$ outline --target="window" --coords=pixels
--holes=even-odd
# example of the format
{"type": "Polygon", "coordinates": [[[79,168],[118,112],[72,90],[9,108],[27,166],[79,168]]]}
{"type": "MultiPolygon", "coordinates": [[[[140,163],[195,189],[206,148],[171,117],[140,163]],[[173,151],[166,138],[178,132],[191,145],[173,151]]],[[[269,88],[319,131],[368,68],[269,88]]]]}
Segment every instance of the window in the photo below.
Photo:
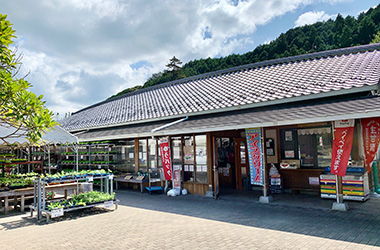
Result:
{"type": "Polygon", "coordinates": [[[184,136],[184,148],[183,146],[184,155],[183,153],[184,159],[184,165],[183,169],[184,173],[184,181],[194,181],[194,143],[193,136],[184,136]]]}
{"type": "Polygon", "coordinates": [[[196,182],[203,183],[207,183],[207,150],[206,135],[197,135],[196,137],[195,135],[196,155],[196,182]]]}
{"type": "Polygon", "coordinates": [[[332,139],[331,128],[325,127],[327,128],[298,129],[298,137],[300,160],[300,165],[303,167],[329,167],[331,163],[332,151],[332,139]]]}
{"type": "Polygon", "coordinates": [[[126,150],[126,156],[125,154],[126,162],[126,172],[129,173],[135,173],[135,141],[133,140],[129,140],[127,141],[126,150]]]}
{"type": "Polygon", "coordinates": [[[145,139],[140,139],[139,142],[139,171],[146,172],[147,172],[147,140],[145,139]]]}
{"type": "Polygon", "coordinates": [[[157,159],[156,155],[157,147],[156,140],[154,139],[148,139],[148,143],[149,161],[149,168],[157,168],[157,159]]]}
{"type": "Polygon", "coordinates": [[[332,135],[330,127],[321,127],[317,128],[293,129],[286,129],[280,130],[281,150],[281,156],[282,160],[299,160],[299,165],[304,168],[319,168],[326,167],[330,166],[332,154],[332,135]]]}

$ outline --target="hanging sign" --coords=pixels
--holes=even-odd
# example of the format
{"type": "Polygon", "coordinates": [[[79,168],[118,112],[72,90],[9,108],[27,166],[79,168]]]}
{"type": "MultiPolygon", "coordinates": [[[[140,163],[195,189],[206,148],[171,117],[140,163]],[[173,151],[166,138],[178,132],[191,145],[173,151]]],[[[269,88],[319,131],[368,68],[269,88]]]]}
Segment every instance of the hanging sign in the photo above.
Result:
{"type": "Polygon", "coordinates": [[[380,141],[380,117],[376,117],[378,118],[365,118],[361,119],[363,141],[365,153],[365,167],[369,170],[371,170],[371,165],[373,161],[378,150],[378,148],[380,141]]]}
{"type": "Polygon", "coordinates": [[[160,150],[161,158],[165,180],[171,180],[172,178],[171,161],[170,156],[170,152],[169,143],[167,139],[165,139],[160,141],[160,150]]]}
{"type": "Polygon", "coordinates": [[[180,171],[181,165],[173,165],[173,189],[180,189],[181,187],[181,176],[180,171]]]}
{"type": "Polygon", "coordinates": [[[261,128],[250,128],[252,129],[247,129],[245,130],[246,134],[248,153],[249,162],[250,170],[251,184],[255,185],[259,185],[263,186],[264,185],[263,172],[263,164],[261,136],[262,135],[261,128]]]}
{"type": "Polygon", "coordinates": [[[352,147],[353,136],[354,132],[354,120],[341,120],[339,121],[334,121],[334,128],[335,126],[333,145],[332,154],[331,169],[331,173],[340,176],[344,177],[345,176],[352,147]]]}

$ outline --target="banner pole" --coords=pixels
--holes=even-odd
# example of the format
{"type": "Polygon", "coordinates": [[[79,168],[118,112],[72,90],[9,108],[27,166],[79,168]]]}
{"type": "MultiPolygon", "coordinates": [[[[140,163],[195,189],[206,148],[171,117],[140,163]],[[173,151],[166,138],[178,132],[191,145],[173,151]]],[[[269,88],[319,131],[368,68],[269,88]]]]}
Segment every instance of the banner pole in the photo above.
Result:
{"type": "Polygon", "coordinates": [[[266,139],[264,128],[261,127],[260,129],[261,133],[261,145],[262,153],[261,151],[262,162],[263,180],[263,197],[262,195],[259,199],[259,202],[264,203],[269,203],[273,201],[273,197],[272,196],[268,196],[267,176],[267,173],[266,168],[267,170],[266,162],[266,158],[265,141],[265,137],[266,139]]]}
{"type": "MultiPolygon", "coordinates": [[[[340,203],[339,196],[339,184],[338,175],[335,174],[336,188],[336,199],[337,203],[340,203]]],[[[332,132],[333,140],[335,140],[335,126],[333,121],[332,123],[332,132]]],[[[332,166],[331,167],[332,169],[332,166]]]]}
{"type": "Polygon", "coordinates": [[[267,179],[266,162],[265,145],[265,141],[264,143],[265,137],[263,128],[261,128],[261,141],[262,155],[263,173],[263,179],[264,177],[263,184],[263,196],[266,197],[267,197],[268,192],[267,187],[267,179]]]}

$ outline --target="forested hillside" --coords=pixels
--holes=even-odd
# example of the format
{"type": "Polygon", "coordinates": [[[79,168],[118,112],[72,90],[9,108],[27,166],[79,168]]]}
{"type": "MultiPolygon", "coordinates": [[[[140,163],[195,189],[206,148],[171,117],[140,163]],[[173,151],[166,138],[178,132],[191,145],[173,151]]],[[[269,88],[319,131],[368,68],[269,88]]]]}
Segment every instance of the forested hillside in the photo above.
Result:
{"type": "Polygon", "coordinates": [[[173,58],[167,66],[168,70],[154,74],[141,86],[136,86],[125,90],[109,98],[111,98],[139,89],[183,78],[232,67],[273,59],[339,48],[347,47],[366,44],[373,42],[380,42],[380,4],[376,8],[372,8],[356,17],[348,16],[344,18],[339,14],[335,19],[295,28],[289,30],[285,33],[280,34],[279,37],[268,44],[258,46],[252,51],[241,55],[233,54],[226,57],[201,59],[188,62],[181,67],[171,67],[173,58]]]}

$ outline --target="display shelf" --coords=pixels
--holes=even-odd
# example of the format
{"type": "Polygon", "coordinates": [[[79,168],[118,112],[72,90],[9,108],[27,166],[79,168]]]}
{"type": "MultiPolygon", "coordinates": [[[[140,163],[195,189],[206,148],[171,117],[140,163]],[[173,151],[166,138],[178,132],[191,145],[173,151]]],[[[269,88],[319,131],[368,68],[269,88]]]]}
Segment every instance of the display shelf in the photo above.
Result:
{"type": "Polygon", "coordinates": [[[66,208],[62,208],[62,212],[60,213],[56,213],[55,211],[51,211],[44,209],[40,211],[45,214],[46,218],[46,221],[49,222],[49,219],[52,218],[64,216],[64,213],[72,211],[81,210],[86,208],[88,209],[89,208],[101,206],[104,206],[104,208],[108,208],[114,206],[115,206],[115,210],[118,209],[118,204],[120,201],[116,199],[114,200],[108,201],[104,201],[90,204],[86,204],[86,206],[79,206],[66,208]]]}
{"type": "MultiPolygon", "coordinates": [[[[47,199],[46,196],[46,190],[48,184],[56,184],[70,182],[76,182],[77,186],[77,193],[79,193],[79,182],[83,183],[90,182],[94,182],[92,181],[98,179],[101,181],[100,188],[100,192],[105,192],[111,194],[113,193],[113,181],[114,177],[112,173],[103,175],[81,175],[74,177],[67,177],[65,176],[61,178],[57,179],[45,178],[41,178],[34,180],[34,200],[33,205],[30,206],[31,212],[32,217],[35,210],[37,214],[37,219],[42,219],[42,211],[47,215],[47,219],[50,215],[47,213],[46,204],[47,199]]],[[[86,206],[81,207],[86,209],[86,206]]],[[[79,206],[78,209],[82,209],[79,206]]]]}
{"type": "MultiPolygon", "coordinates": [[[[368,199],[370,193],[369,186],[368,173],[347,173],[345,177],[342,178],[343,194],[343,200],[349,200],[364,201],[368,199]]],[[[320,176],[321,198],[325,198],[336,199],[336,184],[335,175],[329,174],[322,174],[320,176]]]]}
{"type": "MultiPolygon", "coordinates": [[[[82,167],[87,167],[92,168],[96,167],[104,169],[111,169],[115,167],[120,164],[119,161],[119,155],[117,150],[113,150],[120,144],[112,143],[100,143],[94,144],[96,143],[83,144],[83,142],[80,146],[78,153],[78,165],[82,167]]],[[[61,153],[61,165],[66,166],[74,166],[76,163],[76,156],[74,152],[68,151],[70,152],[65,152],[61,153]]]]}

